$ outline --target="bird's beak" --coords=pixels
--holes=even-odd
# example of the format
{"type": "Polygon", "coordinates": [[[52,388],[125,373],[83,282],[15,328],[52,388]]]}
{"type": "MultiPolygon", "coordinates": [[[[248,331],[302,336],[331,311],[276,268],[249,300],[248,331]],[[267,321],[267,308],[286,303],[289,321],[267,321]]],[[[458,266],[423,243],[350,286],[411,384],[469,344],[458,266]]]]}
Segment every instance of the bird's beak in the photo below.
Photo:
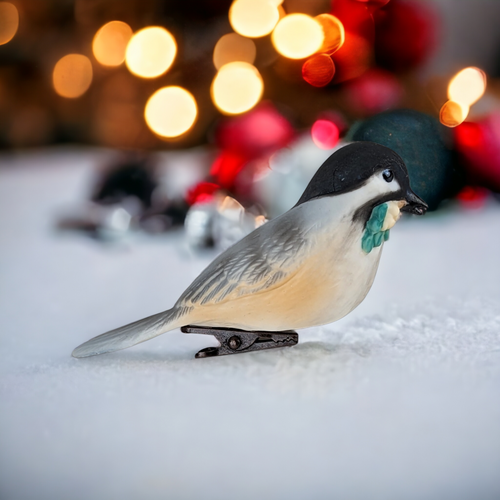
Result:
{"type": "Polygon", "coordinates": [[[428,209],[428,205],[410,189],[408,188],[405,198],[407,204],[400,211],[411,213],[417,215],[424,215],[428,209]]]}

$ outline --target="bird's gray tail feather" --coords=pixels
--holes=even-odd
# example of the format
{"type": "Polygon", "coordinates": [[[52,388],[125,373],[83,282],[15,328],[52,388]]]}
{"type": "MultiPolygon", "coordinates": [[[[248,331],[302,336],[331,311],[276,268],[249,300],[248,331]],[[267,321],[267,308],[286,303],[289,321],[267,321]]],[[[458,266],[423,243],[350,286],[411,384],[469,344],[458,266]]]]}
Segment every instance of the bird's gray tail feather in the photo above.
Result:
{"type": "Polygon", "coordinates": [[[168,331],[181,326],[178,321],[179,315],[179,311],[174,308],[161,313],[150,316],[138,321],[110,331],[93,338],[74,349],[72,356],[76,358],[82,358],[112,352],[130,347],[137,344],[148,340],[168,331]]]}

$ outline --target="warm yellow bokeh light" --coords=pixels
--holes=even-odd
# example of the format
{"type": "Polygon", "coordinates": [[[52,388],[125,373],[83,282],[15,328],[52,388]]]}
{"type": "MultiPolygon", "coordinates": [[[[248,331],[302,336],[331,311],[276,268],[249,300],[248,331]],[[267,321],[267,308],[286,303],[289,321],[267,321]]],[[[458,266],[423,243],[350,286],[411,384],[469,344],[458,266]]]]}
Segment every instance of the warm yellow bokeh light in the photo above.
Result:
{"type": "Polygon", "coordinates": [[[455,127],[461,124],[467,117],[469,111],[469,107],[460,103],[449,100],[442,107],[440,111],[440,120],[442,124],[448,127],[455,127]]]}
{"type": "Polygon", "coordinates": [[[232,27],[236,32],[244,36],[253,38],[262,37],[272,32],[279,19],[279,12],[277,6],[269,0],[235,0],[231,6],[229,12],[229,20],[232,27]]]}
{"type": "Polygon", "coordinates": [[[315,20],[321,24],[324,34],[324,40],[320,50],[321,53],[331,55],[335,52],[344,44],[345,38],[345,30],[341,21],[335,16],[328,14],[321,14],[315,17],[315,20]]]}
{"type": "Polygon", "coordinates": [[[19,23],[19,16],[17,8],[12,4],[8,2],[0,2],[0,45],[8,43],[15,35],[18,29],[19,23]]]}
{"type": "Polygon", "coordinates": [[[103,65],[108,66],[117,66],[123,63],[125,59],[125,52],[129,41],[132,35],[132,30],[128,24],[120,21],[111,21],[100,28],[97,32],[93,40],[93,53],[97,61],[103,65]]]}
{"type": "Polygon", "coordinates": [[[481,98],[485,91],[486,87],[486,77],[483,71],[474,67],[468,67],[456,74],[450,82],[448,89],[448,98],[453,101],[460,103],[461,105],[470,106],[481,98]]]}
{"type": "Polygon", "coordinates": [[[214,78],[211,89],[212,100],[218,109],[225,114],[240,114],[254,107],[259,101],[262,95],[264,86],[262,78],[260,74],[255,67],[250,64],[243,62],[233,62],[223,66],[214,78]]]}
{"type": "Polygon", "coordinates": [[[325,36],[321,24],[311,17],[304,14],[290,14],[280,20],[272,34],[272,42],[277,51],[284,56],[293,59],[303,59],[317,52],[321,47],[324,41],[325,36]]]}
{"type": "Polygon", "coordinates": [[[146,122],[150,129],[159,136],[171,138],[179,136],[185,133],[192,127],[196,120],[198,111],[196,101],[190,92],[181,87],[175,86],[171,86],[158,89],[149,99],[146,105],[144,114],[146,122]]]}
{"type": "Polygon", "coordinates": [[[221,37],[214,48],[213,61],[216,68],[219,69],[224,65],[231,62],[238,61],[246,62],[250,64],[254,62],[256,55],[256,48],[255,43],[251,40],[234,33],[230,33],[221,37]]]}
{"type": "Polygon", "coordinates": [[[165,29],[161,27],[149,27],[141,30],[134,34],[127,45],[125,61],[128,68],[135,75],[145,78],[152,78],[157,77],[165,73],[171,66],[175,58],[177,50],[177,46],[174,37],[165,29]]]}
{"type": "Polygon", "coordinates": [[[85,93],[91,84],[93,75],[91,62],[86,56],[79,54],[68,54],[60,59],[56,64],[53,71],[53,83],[55,91],[62,97],[71,98],[76,98],[85,93]]]}

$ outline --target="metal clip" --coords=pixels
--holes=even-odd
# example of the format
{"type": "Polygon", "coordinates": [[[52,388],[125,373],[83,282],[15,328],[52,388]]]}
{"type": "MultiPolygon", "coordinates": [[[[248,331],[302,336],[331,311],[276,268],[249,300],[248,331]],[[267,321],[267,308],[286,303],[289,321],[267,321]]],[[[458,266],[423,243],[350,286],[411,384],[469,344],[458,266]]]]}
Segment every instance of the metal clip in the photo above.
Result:
{"type": "Polygon", "coordinates": [[[181,332],[189,334],[196,334],[213,335],[220,343],[220,347],[210,347],[200,350],[195,356],[195,358],[200,358],[243,353],[268,349],[291,346],[298,344],[298,335],[295,331],[271,332],[261,332],[247,331],[229,328],[216,328],[193,326],[188,325],[181,328],[181,332]]]}

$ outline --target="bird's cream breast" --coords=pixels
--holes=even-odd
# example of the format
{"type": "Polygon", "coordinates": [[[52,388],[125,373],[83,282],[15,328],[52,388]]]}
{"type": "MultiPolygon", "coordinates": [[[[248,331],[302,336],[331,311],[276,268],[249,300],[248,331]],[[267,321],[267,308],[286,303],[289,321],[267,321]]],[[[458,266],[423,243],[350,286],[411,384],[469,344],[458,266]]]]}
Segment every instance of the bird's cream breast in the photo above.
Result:
{"type": "Polygon", "coordinates": [[[361,225],[354,226],[346,220],[338,225],[335,231],[318,231],[311,235],[311,250],[296,272],[276,288],[245,296],[220,304],[215,304],[197,309],[196,314],[200,317],[192,320],[206,326],[224,326],[249,330],[261,330],[274,331],[304,328],[328,323],[338,320],[354,309],[364,298],[374,280],[382,248],[376,248],[368,255],[361,251],[361,225]]]}

